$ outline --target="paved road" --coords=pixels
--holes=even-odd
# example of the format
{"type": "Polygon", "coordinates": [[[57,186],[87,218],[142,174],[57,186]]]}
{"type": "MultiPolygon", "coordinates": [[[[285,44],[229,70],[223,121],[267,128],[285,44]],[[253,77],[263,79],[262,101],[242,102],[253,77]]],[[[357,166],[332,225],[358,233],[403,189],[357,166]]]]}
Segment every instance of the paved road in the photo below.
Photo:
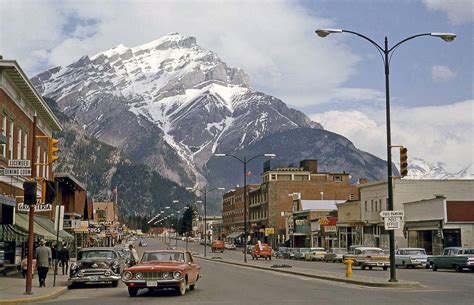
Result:
{"type": "MultiPolygon", "coordinates": [[[[188,291],[184,297],[177,296],[171,291],[165,291],[150,293],[144,290],[137,298],[129,298],[126,287],[122,285],[116,288],[104,287],[92,287],[72,290],[56,300],[45,302],[45,304],[86,304],[91,305],[98,304],[198,304],[229,305],[250,304],[254,305],[323,304],[343,304],[360,305],[400,304],[435,305],[440,304],[472,305],[472,292],[468,289],[440,289],[436,287],[432,287],[417,289],[385,289],[361,287],[306,278],[298,276],[278,274],[270,271],[255,270],[198,259],[198,263],[202,266],[203,277],[198,283],[195,291],[188,291]]],[[[470,281],[470,287],[474,277],[472,273],[449,273],[449,276],[453,276],[470,281]]],[[[150,239],[148,249],[163,246],[150,239]]],[[[443,280],[447,273],[432,274],[443,280]]],[[[414,270],[405,270],[409,272],[414,270]]]]}

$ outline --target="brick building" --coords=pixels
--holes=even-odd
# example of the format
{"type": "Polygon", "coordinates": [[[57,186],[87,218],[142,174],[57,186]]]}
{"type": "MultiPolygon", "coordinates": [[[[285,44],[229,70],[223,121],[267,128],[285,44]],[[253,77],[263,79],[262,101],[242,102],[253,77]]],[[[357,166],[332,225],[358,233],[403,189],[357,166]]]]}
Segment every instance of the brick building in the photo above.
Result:
{"type": "MultiPolygon", "coordinates": [[[[286,235],[286,213],[291,212],[293,200],[288,194],[301,193],[301,199],[310,200],[359,200],[357,186],[350,183],[348,173],[337,173],[317,172],[317,160],[302,160],[299,168],[284,168],[264,169],[262,176],[262,184],[248,187],[248,226],[250,235],[254,238],[262,237],[268,227],[267,233],[274,231],[265,237],[266,241],[274,245],[278,236],[286,235]]],[[[223,224],[231,237],[238,236],[240,227],[243,223],[243,188],[237,188],[236,190],[225,194],[223,201],[223,224]]]]}

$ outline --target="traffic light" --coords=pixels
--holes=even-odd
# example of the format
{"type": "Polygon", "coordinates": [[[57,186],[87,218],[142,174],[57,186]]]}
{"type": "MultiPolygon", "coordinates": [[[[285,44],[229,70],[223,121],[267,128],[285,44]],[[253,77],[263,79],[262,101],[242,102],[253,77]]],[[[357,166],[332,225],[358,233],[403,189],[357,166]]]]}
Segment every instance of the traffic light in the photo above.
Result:
{"type": "Polygon", "coordinates": [[[48,180],[43,180],[42,183],[42,201],[46,204],[52,204],[54,201],[56,197],[56,190],[57,182],[48,180]]]}
{"type": "Polygon", "coordinates": [[[408,175],[408,171],[407,152],[407,148],[406,148],[402,146],[400,149],[400,173],[402,177],[404,177],[408,175]]]}
{"type": "Polygon", "coordinates": [[[52,164],[54,162],[58,159],[59,159],[59,156],[55,154],[58,153],[60,151],[58,147],[55,146],[59,143],[59,140],[51,137],[49,137],[48,140],[48,163],[52,164]]]}
{"type": "Polygon", "coordinates": [[[35,205],[36,203],[37,196],[36,195],[37,185],[36,181],[26,181],[23,183],[24,197],[24,204],[27,205],[35,205]]]}

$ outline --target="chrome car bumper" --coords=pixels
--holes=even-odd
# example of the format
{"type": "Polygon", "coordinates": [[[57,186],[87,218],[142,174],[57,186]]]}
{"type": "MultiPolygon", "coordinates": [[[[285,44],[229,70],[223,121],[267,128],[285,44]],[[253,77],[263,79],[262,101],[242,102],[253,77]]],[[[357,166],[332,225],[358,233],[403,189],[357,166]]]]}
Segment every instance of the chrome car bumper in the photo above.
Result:
{"type": "Polygon", "coordinates": [[[365,263],[361,263],[366,266],[377,267],[386,267],[390,266],[390,263],[388,262],[363,262],[365,263]]]}
{"type": "Polygon", "coordinates": [[[92,283],[90,284],[96,283],[100,284],[101,283],[110,283],[119,281],[122,277],[119,275],[112,275],[108,276],[102,275],[92,275],[90,276],[83,276],[79,277],[79,276],[72,277],[68,279],[68,285],[70,285],[76,283],[92,283]]]}
{"type": "Polygon", "coordinates": [[[122,279],[123,283],[130,287],[145,288],[158,288],[175,287],[179,287],[180,285],[184,280],[185,279],[181,279],[157,280],[126,280],[122,279]]]}

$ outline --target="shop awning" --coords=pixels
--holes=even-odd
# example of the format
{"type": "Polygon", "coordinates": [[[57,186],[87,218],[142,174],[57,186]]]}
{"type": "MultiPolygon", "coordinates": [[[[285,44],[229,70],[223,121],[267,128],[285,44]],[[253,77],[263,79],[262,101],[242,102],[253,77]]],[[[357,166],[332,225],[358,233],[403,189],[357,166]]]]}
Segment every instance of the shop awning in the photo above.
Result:
{"type": "Polygon", "coordinates": [[[432,220],[430,221],[425,221],[409,222],[405,222],[404,226],[405,230],[413,230],[417,231],[428,230],[436,230],[441,227],[442,223],[442,220],[432,220]]]}
{"type": "Polygon", "coordinates": [[[3,195],[0,195],[0,204],[6,205],[14,207],[16,206],[16,200],[13,198],[8,197],[3,195]]]}
{"type": "MultiPolygon", "coordinates": [[[[56,240],[56,236],[45,229],[41,226],[35,221],[34,224],[34,234],[35,234],[46,240],[56,240]]],[[[15,216],[15,224],[27,232],[28,232],[29,228],[29,219],[27,214],[23,214],[17,213],[15,216]]]]}
{"type": "Polygon", "coordinates": [[[228,235],[226,238],[235,238],[233,239],[237,238],[243,234],[243,232],[241,232],[237,231],[239,232],[234,232],[228,235]]]}
{"type": "MultiPolygon", "coordinates": [[[[53,221],[47,218],[40,216],[36,216],[35,218],[35,222],[36,222],[42,227],[48,231],[55,236],[56,236],[56,229],[53,221]]],[[[67,232],[63,230],[59,230],[59,235],[60,239],[73,239],[74,237],[70,234],[67,232]]]]}

